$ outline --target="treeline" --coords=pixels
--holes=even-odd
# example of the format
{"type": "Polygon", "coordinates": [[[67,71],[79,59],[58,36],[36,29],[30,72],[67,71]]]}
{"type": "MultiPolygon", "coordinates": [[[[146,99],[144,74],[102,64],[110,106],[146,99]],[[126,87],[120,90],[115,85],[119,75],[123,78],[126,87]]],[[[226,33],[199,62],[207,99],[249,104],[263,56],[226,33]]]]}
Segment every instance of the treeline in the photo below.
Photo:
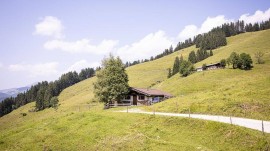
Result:
{"type": "Polygon", "coordinates": [[[200,34],[195,37],[194,39],[195,45],[196,43],[196,48],[199,48],[203,50],[211,50],[217,48],[221,46],[223,46],[227,45],[226,37],[224,31],[219,27],[213,29],[209,32],[204,34],[200,34]]]}
{"type": "Polygon", "coordinates": [[[191,51],[189,54],[188,59],[190,62],[194,64],[203,60],[211,56],[213,56],[213,53],[211,49],[210,51],[203,49],[199,49],[195,52],[196,51],[191,51]]]}
{"type": "MultiPolygon", "coordinates": [[[[162,53],[155,56],[155,57],[151,56],[150,59],[144,59],[131,62],[126,62],[126,67],[146,62],[155,60],[170,54],[176,51],[178,51],[191,46],[195,44],[197,49],[198,47],[199,49],[200,57],[198,58],[207,58],[206,55],[206,50],[210,50],[223,46],[227,45],[226,37],[234,36],[243,33],[247,32],[251,32],[263,30],[270,29],[270,19],[267,21],[263,21],[259,23],[250,24],[252,23],[247,24],[243,21],[232,22],[224,24],[219,27],[214,28],[210,31],[207,33],[197,35],[192,38],[187,39],[183,42],[178,42],[178,43],[174,49],[171,45],[169,49],[165,49],[162,53]]],[[[208,57],[211,56],[210,51],[208,57]]],[[[200,59],[196,61],[200,61],[204,59],[200,59]]]]}
{"type": "Polygon", "coordinates": [[[30,89],[23,93],[18,94],[16,97],[13,97],[7,98],[0,103],[0,116],[2,116],[9,113],[14,110],[30,102],[36,101],[36,106],[35,111],[39,111],[50,107],[57,107],[58,103],[58,101],[57,97],[64,89],[81,81],[94,76],[96,71],[92,68],[85,68],[84,70],[83,68],[79,74],[76,71],[63,74],[59,79],[54,81],[55,82],[50,82],[44,81],[32,86],[31,87],[30,89]]]}

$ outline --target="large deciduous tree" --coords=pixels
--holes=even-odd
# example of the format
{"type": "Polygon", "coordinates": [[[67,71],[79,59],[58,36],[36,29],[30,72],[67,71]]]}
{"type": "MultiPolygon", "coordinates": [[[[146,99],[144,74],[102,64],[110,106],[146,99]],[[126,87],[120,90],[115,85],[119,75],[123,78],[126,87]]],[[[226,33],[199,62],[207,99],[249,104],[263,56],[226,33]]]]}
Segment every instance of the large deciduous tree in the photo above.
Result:
{"type": "Polygon", "coordinates": [[[193,65],[190,61],[183,60],[180,65],[180,75],[181,73],[183,77],[185,77],[192,73],[194,70],[195,69],[193,65]]]}
{"type": "Polygon", "coordinates": [[[114,100],[118,100],[122,98],[127,93],[129,88],[128,81],[128,76],[125,71],[125,67],[120,58],[118,57],[115,58],[114,56],[110,55],[109,58],[105,58],[102,62],[102,66],[101,70],[97,72],[96,77],[97,75],[97,80],[94,84],[94,91],[95,95],[99,100],[100,101],[107,103],[114,100]]]}
{"type": "Polygon", "coordinates": [[[250,55],[245,53],[241,53],[240,56],[242,65],[242,69],[248,70],[252,68],[252,64],[253,62],[250,55]]]}

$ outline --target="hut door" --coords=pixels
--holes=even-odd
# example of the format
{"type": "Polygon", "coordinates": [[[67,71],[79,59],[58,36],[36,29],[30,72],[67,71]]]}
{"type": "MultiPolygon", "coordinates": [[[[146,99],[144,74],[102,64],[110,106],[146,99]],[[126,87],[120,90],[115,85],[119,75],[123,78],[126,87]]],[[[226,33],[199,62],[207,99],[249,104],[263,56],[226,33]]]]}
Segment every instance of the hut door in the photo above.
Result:
{"type": "Polygon", "coordinates": [[[137,105],[137,95],[133,95],[133,105],[137,105]]]}

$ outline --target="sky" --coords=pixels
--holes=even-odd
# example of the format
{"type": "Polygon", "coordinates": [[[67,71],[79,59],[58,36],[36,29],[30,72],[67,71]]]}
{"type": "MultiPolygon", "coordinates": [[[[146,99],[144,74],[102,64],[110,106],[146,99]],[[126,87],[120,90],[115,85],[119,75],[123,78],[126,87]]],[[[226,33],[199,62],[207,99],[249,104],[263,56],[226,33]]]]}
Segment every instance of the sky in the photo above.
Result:
{"type": "Polygon", "coordinates": [[[175,46],[178,42],[194,36],[198,34],[207,32],[213,28],[227,22],[236,21],[240,19],[248,23],[260,22],[270,18],[270,0],[251,0],[247,1],[243,0],[229,0],[225,1],[205,0],[180,1],[174,0],[139,0],[133,1],[117,0],[113,1],[107,0],[100,0],[96,1],[86,0],[48,0],[44,1],[26,0],[0,0],[0,89],[3,89],[26,86],[44,80],[50,81],[58,79],[62,74],[71,71],[75,71],[79,72],[82,68],[99,66],[102,59],[111,53],[116,56],[119,56],[124,62],[145,59],[149,58],[162,52],[171,45],[175,46]]]}

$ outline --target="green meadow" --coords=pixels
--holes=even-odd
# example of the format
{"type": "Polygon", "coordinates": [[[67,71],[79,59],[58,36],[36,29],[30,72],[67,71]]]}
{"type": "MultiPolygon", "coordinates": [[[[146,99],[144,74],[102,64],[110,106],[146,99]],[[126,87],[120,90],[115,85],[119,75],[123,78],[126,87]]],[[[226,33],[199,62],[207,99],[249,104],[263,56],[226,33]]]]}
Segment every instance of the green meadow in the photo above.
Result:
{"type": "MultiPolygon", "coordinates": [[[[51,108],[38,112],[28,112],[35,107],[35,103],[30,103],[0,118],[0,150],[121,150],[197,150],[233,150],[269,150],[270,135],[257,131],[232,125],[194,119],[175,117],[168,117],[112,112],[115,110],[103,110],[103,104],[98,102],[94,97],[93,90],[93,84],[95,77],[83,81],[65,89],[59,96],[59,106],[57,110],[51,108]],[[28,114],[24,117],[22,113],[28,114]]],[[[194,113],[229,115],[269,120],[270,106],[269,100],[270,84],[270,30],[263,31],[243,34],[228,38],[228,45],[214,50],[214,56],[210,57],[203,61],[196,64],[195,66],[200,66],[204,63],[208,64],[218,62],[222,59],[228,57],[231,52],[235,51],[239,53],[244,52],[249,53],[254,60],[253,69],[247,71],[229,68],[195,73],[189,76],[184,78],[177,74],[167,80],[167,68],[172,67],[174,60],[176,56],[182,56],[187,59],[189,52],[197,49],[193,46],[154,61],[144,63],[127,68],[130,86],[139,87],[151,87],[163,90],[172,94],[176,97],[143,109],[150,110],[154,107],[157,111],[187,113],[189,109],[194,113]],[[265,64],[255,64],[254,54],[257,50],[265,53],[264,58],[265,64]]]]}

